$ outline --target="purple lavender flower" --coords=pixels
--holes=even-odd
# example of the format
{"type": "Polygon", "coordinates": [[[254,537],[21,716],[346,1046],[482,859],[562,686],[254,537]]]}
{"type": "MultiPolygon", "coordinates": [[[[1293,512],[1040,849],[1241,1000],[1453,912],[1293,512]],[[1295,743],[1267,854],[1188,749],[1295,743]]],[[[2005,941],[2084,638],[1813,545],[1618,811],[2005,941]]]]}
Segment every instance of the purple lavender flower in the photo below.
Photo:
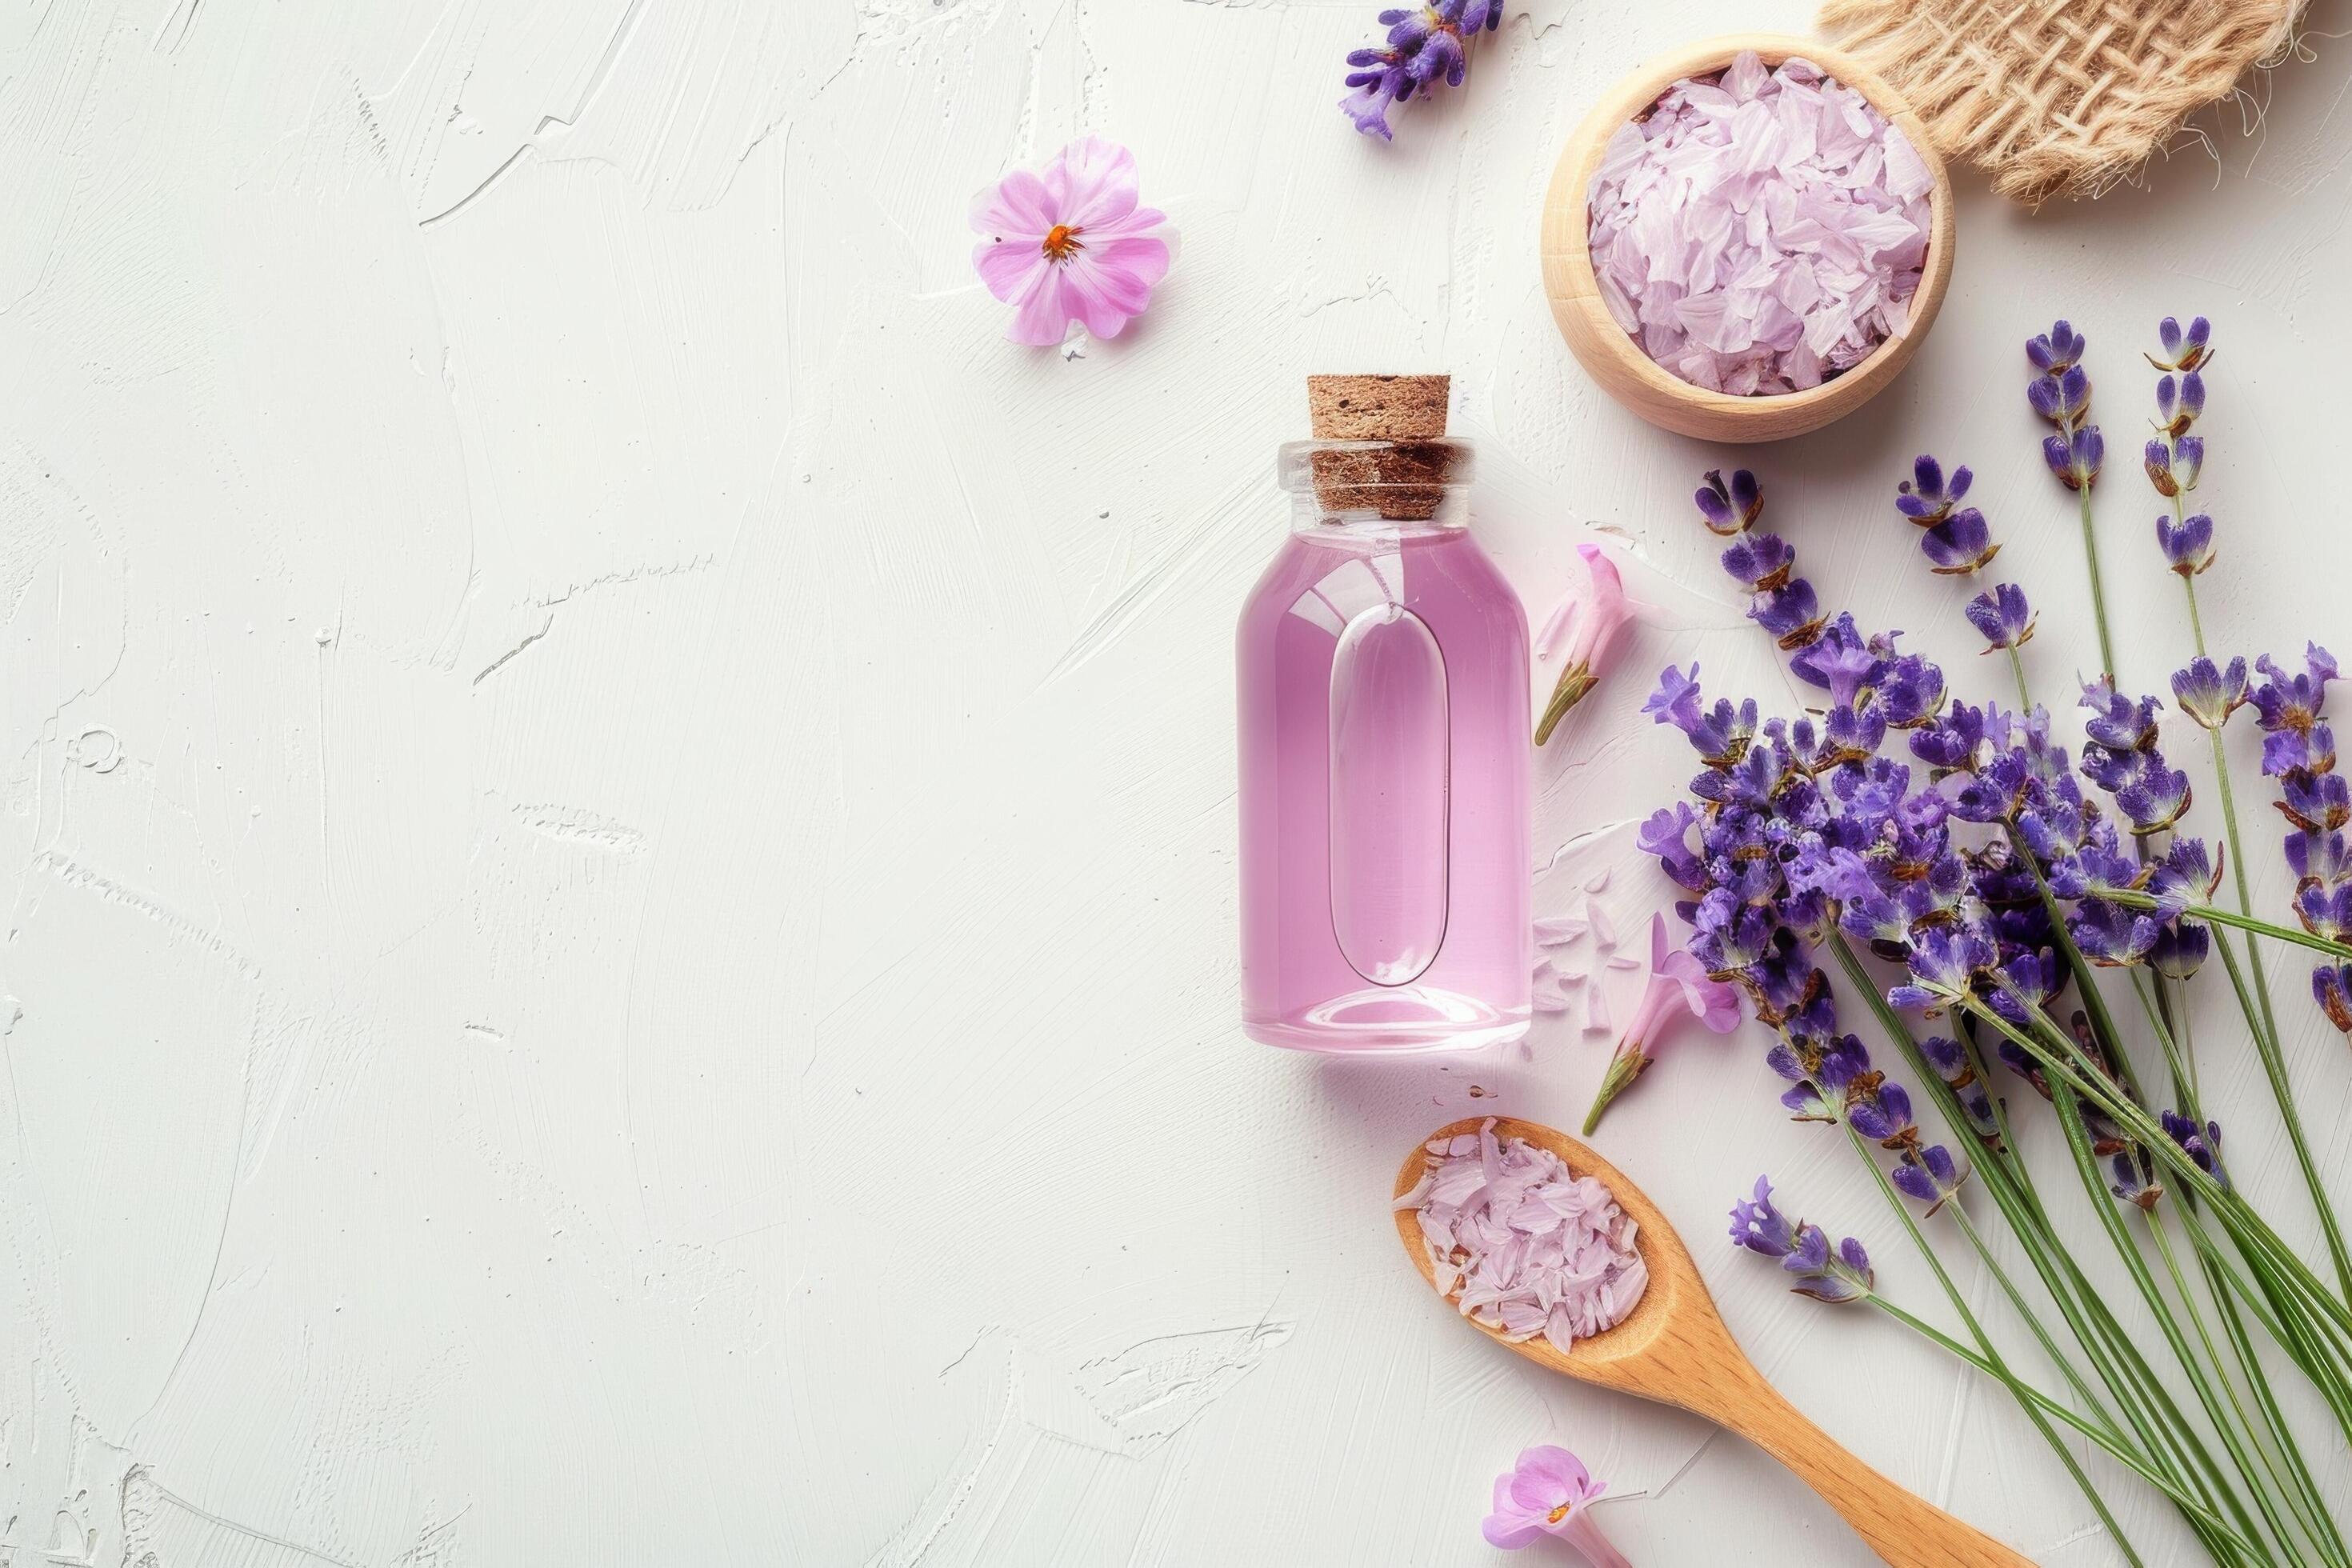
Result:
{"type": "Polygon", "coordinates": [[[2331,1023],[2341,1031],[2352,1036],[2352,965],[2323,965],[2315,969],[2313,975],[2313,994],[2331,1023]]]}
{"type": "Polygon", "coordinates": [[[2160,1122],[2165,1133],[2188,1154],[2193,1163],[2211,1176],[2227,1192],[2231,1185],[2221,1163],[2220,1151],[2221,1136],[2217,1123],[2208,1121],[2200,1130],[2193,1120],[2168,1109],[2161,1112],[2160,1122]]]}
{"type": "Polygon", "coordinates": [[[1760,517],[1764,500],[1753,472],[1738,468],[1727,481],[1720,470],[1709,470],[1695,500],[1710,530],[1727,537],[1747,531],[1760,517]]]}
{"type": "Polygon", "coordinates": [[[2181,710],[2208,730],[2220,730],[2231,713],[2249,700],[2248,676],[2244,658],[2233,657],[2224,668],[2207,657],[2200,656],[2170,678],[2176,701],[2181,710]]]}
{"type": "Polygon", "coordinates": [[[2352,817],[2352,786],[2342,774],[2334,772],[2314,773],[2297,770],[2281,779],[2283,799],[2277,804],[2293,825],[2308,832],[2328,832],[2343,827],[2352,817]]]}
{"type": "Polygon", "coordinates": [[[2178,378],[2168,374],[2160,378],[2156,392],[2158,416],[2155,426],[2163,436],[2176,439],[2185,435],[2203,411],[2205,401],[2205,387],[2200,374],[2191,372],[2178,378]]]}
{"type": "Polygon", "coordinates": [[[1863,1299],[1874,1289],[1875,1278],[1866,1252],[1859,1240],[1849,1237],[1839,1242],[1832,1252],[1827,1235],[1820,1226],[1807,1223],[1800,1226],[1795,1250],[1781,1261],[1783,1269],[1797,1279],[1791,1289],[1826,1303],[1841,1304],[1863,1299]]]}
{"type": "Polygon", "coordinates": [[[1933,1013],[1969,994],[1978,974],[1993,967],[1998,951],[1990,938],[1972,927],[1957,922],[1935,926],[1913,935],[1906,961],[1913,983],[1893,987],[1886,997],[1892,1006],[1933,1013]]]}
{"type": "Polygon", "coordinates": [[[1978,1076],[1968,1053],[1956,1039],[1943,1036],[1932,1036],[1919,1043],[1920,1053],[1956,1096],[1974,1132],[1980,1140],[1992,1141],[1998,1137],[1998,1125],[1989,1094],[1978,1076]]]}
{"type": "Polygon", "coordinates": [[[1752,1200],[1737,1201],[1730,1212],[1732,1242],[1764,1256],[1779,1258],[1789,1257],[1797,1247],[1797,1227],[1772,1205],[1769,1176],[1759,1175],[1754,1185],[1752,1200]]]}
{"type": "Polygon", "coordinates": [[[2003,584],[1986,593],[1979,594],[1965,606],[1965,613],[1971,623],[1988,640],[1988,652],[2016,647],[2032,639],[2036,625],[2022,591],[2014,584],[2003,584]]]}
{"type": "Polygon", "coordinates": [[[2152,1213],[2164,1194],[2164,1187],[2155,1183],[2152,1163],[2144,1152],[2127,1148],[2115,1155],[2112,1166],[2116,1178],[2110,1189],[2117,1198],[2152,1213]]]}
{"type": "Polygon", "coordinates": [[[1890,660],[1878,680],[1877,694],[1890,728],[1915,729],[1933,721],[1941,710],[1948,692],[1940,668],[1922,657],[1904,654],[1890,660]]]}
{"type": "Polygon", "coordinates": [[[2068,489],[2079,490],[2094,483],[2102,470],[2105,450],[2103,435],[2096,426],[2084,426],[2069,433],[2054,433],[2043,438],[2042,448],[2045,462],[2053,473],[2068,489]]]}
{"type": "Polygon", "coordinates": [[[2177,522],[2168,515],[2159,515],[2156,521],[2157,541],[2172,571],[2187,578],[2204,573],[2214,563],[2213,523],[2209,514],[2193,514],[2177,522]]]}
{"type": "Polygon", "coordinates": [[[1907,1161],[1891,1172],[1891,1180],[1904,1194],[1927,1205],[1926,1213],[1932,1216],[1960,1186],[1969,1173],[1957,1165],[1948,1147],[1938,1144],[1923,1149],[1916,1161],[1907,1161]]]}
{"type": "Polygon", "coordinates": [[[2126,908],[2103,899],[2085,898],[2079,900],[2068,923],[2068,931],[2085,958],[2101,967],[2127,967],[2144,962],[2152,953],[2161,932],[2160,923],[2150,915],[2126,908]]]}
{"type": "Polygon", "coordinates": [[[2211,939],[2209,928],[2199,922],[2177,919],[2161,929],[2148,956],[2149,966],[2158,973],[2174,981],[2185,981],[2192,977],[2210,956],[2211,939]]]}
{"type": "Polygon", "coordinates": [[[2103,676],[2084,683],[2079,705],[2092,710],[2093,717],[2085,721],[2085,730],[2092,742],[2110,749],[2124,750],[2146,749],[2155,742],[2159,705],[2154,697],[2143,697],[2136,700],[2120,693],[2111,678],[2103,676]]]}
{"type": "Polygon", "coordinates": [[[1828,689],[1833,704],[1840,709],[1852,706],[1864,690],[1873,687],[1886,660],[1861,637],[1850,614],[1842,614],[1825,625],[1819,636],[1789,660],[1791,672],[1810,684],[1828,689]]]}
{"type": "Polygon", "coordinates": [[[1772,592],[1786,586],[1793,571],[1794,552],[1784,541],[1770,533],[1742,533],[1723,553],[1720,561],[1726,571],[1752,594],[1772,592]]]}
{"type": "Polygon", "coordinates": [[[1927,725],[1913,731],[1909,744],[1914,755],[1938,771],[1972,771],[1984,739],[1984,710],[1957,702],[1927,725]]]}
{"type": "Polygon", "coordinates": [[[2073,329],[2067,321],[2062,319],[2055,321],[2049,332],[2029,341],[2025,348],[2029,360],[2038,371],[2047,374],[2062,374],[2079,362],[2086,347],[2086,340],[2073,329]]]}
{"type": "Polygon", "coordinates": [[[1990,540],[1989,524],[1978,508],[1964,508],[1927,528],[1922,539],[1922,549],[1931,562],[1931,569],[1938,574],[1962,575],[1972,574],[1991,562],[2000,546],[1990,540]]]}
{"type": "Polygon", "coordinates": [[[1915,458],[1914,478],[1898,483],[1897,510],[1923,528],[1946,520],[1968,492],[1972,481],[1972,473],[1965,465],[1954,468],[1948,480],[1940,463],[1931,456],[1923,454],[1915,458]]]}
{"type": "Polygon", "coordinates": [[[2305,671],[2291,674],[2266,655],[2256,659],[2256,669],[2268,678],[2250,694],[2261,724],[2266,731],[2308,734],[2317,724],[2324,710],[2326,685],[2337,678],[2338,669],[2330,654],[2314,642],[2306,646],[2305,671]]]}
{"type": "Polygon", "coordinates": [[[2070,433],[2089,410],[2091,389],[2086,372],[2079,363],[2073,363],[2062,373],[2044,373],[2029,384],[2029,404],[2039,416],[2070,433]]]}
{"type": "Polygon", "coordinates": [[[2168,918],[2179,915],[2189,905],[2209,901],[2218,888],[2222,870],[2217,857],[2210,852],[2204,839],[2184,837],[2176,838],[2163,859],[2150,870],[2149,890],[2158,899],[2168,918]]]}
{"type": "Polygon", "coordinates": [[[1466,74],[1468,40],[1500,25],[1501,0],[1431,0],[1430,4],[1380,12],[1379,22],[1388,28],[1385,47],[1364,47],[1349,52],[1346,85],[1353,89],[1339,104],[1360,132],[1391,141],[1393,133],[1386,117],[1391,105],[1433,90],[1438,80],[1458,88],[1466,74]]]}
{"type": "Polygon", "coordinates": [[[1753,595],[1748,616],[1772,635],[1783,650],[1803,647],[1818,635],[1826,619],[1810,582],[1797,577],[1780,588],[1753,595]]]}
{"type": "Polygon", "coordinates": [[[2167,317],[2159,323],[2158,333],[2164,357],[2147,355],[2150,364],[2161,370],[2196,372],[2212,357],[2209,344],[2210,324],[2206,318],[2200,316],[2193,319],[2185,331],[2176,318],[2167,317]]]}
{"type": "Polygon", "coordinates": [[[2160,495],[2169,499],[2196,489],[2204,455],[2203,437],[2188,434],[2170,443],[2159,438],[2149,439],[2144,450],[2144,465],[2150,482],[2160,495]]]}

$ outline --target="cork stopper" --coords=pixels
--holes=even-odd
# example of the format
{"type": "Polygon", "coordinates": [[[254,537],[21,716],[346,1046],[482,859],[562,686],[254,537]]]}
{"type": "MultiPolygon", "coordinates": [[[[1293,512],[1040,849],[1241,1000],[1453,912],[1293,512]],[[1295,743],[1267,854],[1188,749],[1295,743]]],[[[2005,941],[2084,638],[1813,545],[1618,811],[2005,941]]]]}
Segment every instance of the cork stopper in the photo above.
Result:
{"type": "Polygon", "coordinates": [[[1450,375],[1327,374],[1307,377],[1311,433],[1317,441],[1362,443],[1366,445],[1313,452],[1311,470],[1319,504],[1334,512],[1372,510],[1391,521],[1426,520],[1435,514],[1458,450],[1445,440],[1450,389],[1450,375]]]}
{"type": "Polygon", "coordinates": [[[1326,374],[1307,377],[1311,435],[1318,440],[1399,440],[1442,437],[1446,432],[1450,393],[1450,375],[1326,374]]]}

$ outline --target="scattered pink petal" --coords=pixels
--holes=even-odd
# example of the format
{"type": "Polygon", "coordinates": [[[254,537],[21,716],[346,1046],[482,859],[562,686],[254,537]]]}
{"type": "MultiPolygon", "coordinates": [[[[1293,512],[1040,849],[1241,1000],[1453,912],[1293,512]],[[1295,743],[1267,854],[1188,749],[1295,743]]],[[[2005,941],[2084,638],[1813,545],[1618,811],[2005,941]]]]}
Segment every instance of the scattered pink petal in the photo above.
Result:
{"type": "Polygon", "coordinates": [[[1620,952],[1612,955],[1607,961],[1607,967],[1612,970],[1633,970],[1640,967],[1640,961],[1627,954],[1620,952]]]}
{"type": "Polygon", "coordinates": [[[1605,952],[1617,945],[1617,934],[1613,922],[1603,909],[1596,906],[1590,910],[1591,928],[1597,946],[1605,952]]]}
{"type": "Polygon", "coordinates": [[[1587,893],[1596,895],[1605,890],[1610,883],[1612,873],[1611,868],[1605,868],[1585,883],[1584,889],[1587,893]]]}
{"type": "Polygon", "coordinates": [[[1558,651],[1577,621],[1582,604],[1577,594],[1571,593],[1562,598],[1548,618],[1535,639],[1534,651],[1538,660],[1548,660],[1558,651]]]}
{"type": "Polygon", "coordinates": [[[1534,942],[1539,947],[1554,947],[1563,945],[1584,934],[1589,923],[1581,918],[1562,916],[1539,919],[1533,923],[1534,942]]]}
{"type": "Polygon", "coordinates": [[[1069,143],[1041,174],[1017,169],[973,200],[970,224],[985,237],[973,253],[974,267],[994,297],[1016,307],[1007,337],[1034,347],[1058,345],[1076,324],[1097,338],[1113,338],[1149,307],[1152,288],[1164,278],[1172,261],[1174,233],[1158,210],[1139,206],[1135,161],[1127,148],[1095,136],[1069,143]]]}
{"type": "Polygon", "coordinates": [[[1605,991],[1601,987],[1593,986],[1588,994],[1586,1019],[1583,1026],[1583,1033],[1606,1033],[1611,1027],[1611,1016],[1607,1005],[1605,991]]]}

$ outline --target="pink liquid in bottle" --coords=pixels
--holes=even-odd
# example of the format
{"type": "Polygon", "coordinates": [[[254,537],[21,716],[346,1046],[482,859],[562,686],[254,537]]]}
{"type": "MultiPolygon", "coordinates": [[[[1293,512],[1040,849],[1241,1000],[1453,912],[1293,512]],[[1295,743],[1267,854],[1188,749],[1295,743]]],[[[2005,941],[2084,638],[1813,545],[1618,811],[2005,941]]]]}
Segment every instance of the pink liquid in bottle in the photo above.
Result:
{"type": "Polygon", "coordinates": [[[1366,505],[1368,487],[1314,486],[1311,456],[1335,443],[1297,443],[1284,449],[1283,476],[1296,503],[1293,531],[1244,605],[1238,630],[1242,979],[1245,1032],[1270,1045],[1337,1052],[1465,1048],[1520,1037],[1530,1014],[1528,629],[1517,598],[1465,527],[1466,446],[1445,442],[1454,456],[1443,488],[1420,486],[1425,506],[1366,505]]]}

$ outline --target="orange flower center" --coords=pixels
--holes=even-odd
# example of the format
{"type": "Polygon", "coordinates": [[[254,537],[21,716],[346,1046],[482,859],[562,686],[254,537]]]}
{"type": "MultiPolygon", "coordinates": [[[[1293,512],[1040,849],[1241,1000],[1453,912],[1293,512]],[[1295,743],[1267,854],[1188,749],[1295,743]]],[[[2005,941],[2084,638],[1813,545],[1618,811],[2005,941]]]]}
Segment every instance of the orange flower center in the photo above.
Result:
{"type": "Polygon", "coordinates": [[[1083,230],[1070,226],[1056,225],[1050,230],[1042,242],[1043,253],[1057,263],[1067,261],[1073,254],[1085,247],[1076,237],[1083,230]]]}
{"type": "Polygon", "coordinates": [[[1559,1524],[1571,1510],[1572,1503],[1564,1501],[1549,1510],[1547,1516],[1547,1523],[1559,1524]]]}

